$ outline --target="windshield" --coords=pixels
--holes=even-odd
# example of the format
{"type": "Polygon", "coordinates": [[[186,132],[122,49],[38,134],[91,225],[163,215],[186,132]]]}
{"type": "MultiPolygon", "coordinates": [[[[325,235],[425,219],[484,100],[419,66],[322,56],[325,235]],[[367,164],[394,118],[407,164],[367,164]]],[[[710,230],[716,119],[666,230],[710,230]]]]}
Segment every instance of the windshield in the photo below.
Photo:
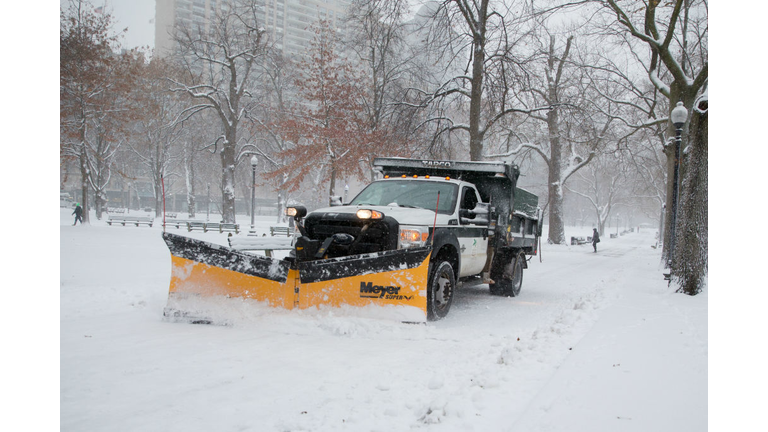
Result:
{"type": "Polygon", "coordinates": [[[434,211],[437,206],[438,191],[440,195],[438,214],[453,214],[458,188],[456,184],[445,182],[414,180],[386,180],[372,183],[363,190],[351,201],[349,205],[369,205],[380,206],[395,205],[403,207],[411,207],[422,208],[434,211]]]}

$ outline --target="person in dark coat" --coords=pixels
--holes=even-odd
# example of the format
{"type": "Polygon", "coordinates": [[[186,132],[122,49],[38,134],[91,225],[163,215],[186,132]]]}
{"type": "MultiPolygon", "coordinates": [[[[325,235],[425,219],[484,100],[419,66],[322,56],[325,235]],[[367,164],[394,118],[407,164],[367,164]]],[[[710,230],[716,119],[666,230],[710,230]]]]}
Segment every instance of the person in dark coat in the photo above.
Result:
{"type": "Polygon", "coordinates": [[[72,214],[75,215],[75,220],[73,224],[73,226],[77,224],[78,220],[79,220],[82,225],[83,221],[83,210],[79,203],[76,203],[76,205],[75,209],[72,214]]]}
{"type": "Polygon", "coordinates": [[[597,243],[600,242],[599,234],[596,228],[593,228],[592,242],[595,254],[597,250],[596,247],[597,243]]]}

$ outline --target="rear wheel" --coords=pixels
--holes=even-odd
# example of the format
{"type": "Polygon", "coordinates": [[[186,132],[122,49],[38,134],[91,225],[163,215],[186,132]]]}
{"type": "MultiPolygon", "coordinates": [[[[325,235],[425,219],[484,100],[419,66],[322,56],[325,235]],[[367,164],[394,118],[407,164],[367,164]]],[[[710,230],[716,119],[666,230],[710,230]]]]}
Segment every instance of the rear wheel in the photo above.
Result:
{"type": "Polygon", "coordinates": [[[523,277],[524,257],[521,253],[512,257],[512,259],[504,263],[498,263],[503,266],[499,273],[493,278],[494,282],[489,285],[491,294],[496,295],[512,297],[518,296],[521,290],[523,277]]]}
{"type": "Polygon", "coordinates": [[[452,303],[455,287],[455,275],[451,264],[447,261],[436,261],[434,265],[428,281],[427,300],[427,317],[430,322],[444,318],[448,313],[452,303]]]}

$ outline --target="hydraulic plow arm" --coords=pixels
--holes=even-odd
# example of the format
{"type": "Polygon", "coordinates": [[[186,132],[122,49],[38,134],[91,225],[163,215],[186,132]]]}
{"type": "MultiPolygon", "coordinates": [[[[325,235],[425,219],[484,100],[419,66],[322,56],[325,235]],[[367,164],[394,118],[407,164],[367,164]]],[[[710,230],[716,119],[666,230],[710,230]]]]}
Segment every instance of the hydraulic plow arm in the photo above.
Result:
{"type": "Polygon", "coordinates": [[[168,305],[164,313],[166,317],[193,322],[218,322],[207,315],[213,313],[210,307],[227,298],[238,298],[258,301],[273,307],[306,309],[316,307],[369,307],[383,309],[374,314],[406,322],[426,322],[427,298],[426,290],[431,249],[427,247],[376,253],[313,261],[297,262],[292,259],[276,259],[249,254],[226,247],[165,232],[163,237],[171,253],[172,267],[168,305]]]}

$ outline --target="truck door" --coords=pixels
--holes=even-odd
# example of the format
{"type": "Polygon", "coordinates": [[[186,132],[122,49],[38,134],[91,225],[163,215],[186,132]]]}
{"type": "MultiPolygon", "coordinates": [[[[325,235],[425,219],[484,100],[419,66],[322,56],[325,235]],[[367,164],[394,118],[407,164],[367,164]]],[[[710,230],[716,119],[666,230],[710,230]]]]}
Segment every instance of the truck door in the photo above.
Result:
{"type": "MultiPolygon", "coordinates": [[[[466,276],[478,274],[483,270],[486,261],[487,245],[488,244],[487,235],[484,239],[484,233],[487,227],[487,222],[480,224],[472,218],[464,218],[460,217],[460,227],[457,231],[457,236],[461,250],[461,261],[460,276],[466,276]]],[[[463,186],[461,193],[460,210],[474,210],[479,200],[477,193],[474,188],[467,186],[463,186]]]]}

